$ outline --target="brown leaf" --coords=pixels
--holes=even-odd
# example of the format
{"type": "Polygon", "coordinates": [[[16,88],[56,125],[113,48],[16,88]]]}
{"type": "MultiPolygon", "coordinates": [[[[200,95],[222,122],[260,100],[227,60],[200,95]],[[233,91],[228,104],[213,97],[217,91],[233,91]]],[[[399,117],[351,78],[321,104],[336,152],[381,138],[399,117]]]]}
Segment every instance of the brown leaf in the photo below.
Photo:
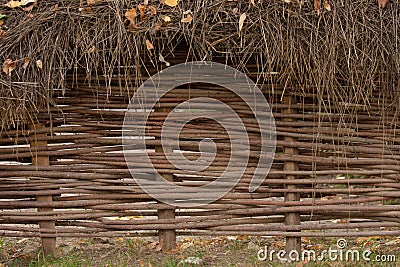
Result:
{"type": "Polygon", "coordinates": [[[179,0],[165,0],[164,3],[166,5],[171,6],[169,7],[174,7],[178,5],[179,0]]]}
{"type": "Polygon", "coordinates": [[[137,12],[135,8],[131,9],[127,11],[126,10],[125,16],[129,21],[130,22],[130,26],[134,28],[138,27],[137,26],[134,20],[136,18],[137,14],[137,12]]]}
{"type": "Polygon", "coordinates": [[[324,7],[327,11],[331,11],[331,6],[328,1],[329,0],[325,0],[324,3],[324,7]]]}
{"type": "Polygon", "coordinates": [[[10,8],[12,8],[21,7],[22,5],[20,1],[10,1],[8,2],[4,5],[10,8]]]}
{"type": "Polygon", "coordinates": [[[381,8],[385,8],[389,1],[390,0],[378,0],[378,3],[381,8]]]}
{"type": "Polygon", "coordinates": [[[146,46],[149,51],[153,49],[154,49],[154,47],[152,43],[147,39],[146,40],[146,46]]]}
{"type": "Polygon", "coordinates": [[[6,33],[4,30],[0,29],[0,40],[5,37],[6,33]]]}
{"type": "Polygon", "coordinates": [[[192,22],[193,18],[194,17],[190,14],[187,14],[187,16],[182,18],[181,21],[181,22],[185,23],[189,23],[192,22]]]}
{"type": "Polygon", "coordinates": [[[153,15],[156,15],[157,13],[157,9],[153,6],[150,5],[149,7],[150,11],[153,15]]]}
{"type": "Polygon", "coordinates": [[[30,63],[31,59],[27,57],[24,59],[24,63],[22,67],[24,69],[26,69],[30,63]]]}
{"type": "Polygon", "coordinates": [[[44,68],[43,67],[42,61],[41,60],[37,60],[36,63],[37,67],[40,69],[44,68]]]}
{"type": "Polygon", "coordinates": [[[249,3],[254,6],[255,6],[255,0],[249,0],[249,3]]]}
{"type": "Polygon", "coordinates": [[[98,4],[99,3],[103,1],[101,0],[87,0],[87,4],[90,5],[98,4]]]}
{"type": "Polygon", "coordinates": [[[241,14],[241,15],[239,19],[239,37],[240,35],[240,34],[242,30],[244,23],[245,20],[247,16],[246,17],[246,13],[245,13],[241,14]]]}
{"type": "Polygon", "coordinates": [[[137,7],[140,13],[140,19],[143,21],[145,19],[145,15],[146,5],[143,5],[139,4],[138,7],[137,7]]]}
{"type": "Polygon", "coordinates": [[[314,0],[314,9],[317,13],[319,16],[321,12],[321,0],[314,0]]]}
{"type": "Polygon", "coordinates": [[[5,60],[3,66],[3,71],[7,74],[5,75],[11,76],[11,72],[16,69],[17,64],[16,61],[14,61],[9,58],[5,60]]]}

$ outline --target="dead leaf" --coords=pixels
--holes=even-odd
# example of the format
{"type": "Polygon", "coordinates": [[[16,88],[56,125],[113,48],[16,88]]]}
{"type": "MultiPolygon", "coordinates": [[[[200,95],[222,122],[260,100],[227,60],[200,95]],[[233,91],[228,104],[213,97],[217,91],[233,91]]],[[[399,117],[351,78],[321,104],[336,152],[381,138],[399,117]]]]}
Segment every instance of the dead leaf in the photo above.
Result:
{"type": "Polygon", "coordinates": [[[245,20],[247,16],[246,17],[246,13],[245,13],[241,14],[241,15],[239,19],[239,37],[240,35],[240,34],[242,30],[244,23],[245,20]]]}
{"type": "Polygon", "coordinates": [[[139,263],[139,267],[145,267],[145,265],[144,261],[141,260],[139,263]]]}
{"type": "Polygon", "coordinates": [[[150,11],[153,15],[156,15],[157,13],[157,9],[153,6],[150,5],[149,7],[150,11]]]}
{"type": "Polygon", "coordinates": [[[51,11],[55,11],[58,10],[58,6],[59,7],[57,3],[56,5],[54,5],[51,9],[51,11]]]}
{"type": "Polygon", "coordinates": [[[164,16],[161,18],[165,21],[163,22],[167,22],[167,23],[171,21],[171,18],[168,16],[164,16]]]}
{"type": "Polygon", "coordinates": [[[319,16],[321,12],[321,0],[314,0],[314,9],[317,13],[319,16]]]}
{"type": "Polygon", "coordinates": [[[134,8],[132,9],[131,9],[127,11],[126,10],[125,16],[130,22],[130,26],[134,28],[138,27],[137,26],[134,20],[136,18],[137,14],[136,9],[134,8]]]}
{"type": "Polygon", "coordinates": [[[12,8],[21,7],[22,5],[20,1],[10,1],[8,2],[4,5],[10,8],[12,8]]]}
{"type": "Polygon", "coordinates": [[[331,11],[331,6],[328,1],[329,0],[325,0],[324,3],[324,7],[327,11],[331,11]]]}
{"type": "Polygon", "coordinates": [[[164,3],[166,5],[171,6],[169,7],[174,7],[178,5],[179,0],[165,0],[164,3]]]}
{"type": "Polygon", "coordinates": [[[192,22],[193,18],[194,17],[190,14],[187,14],[187,16],[182,18],[181,21],[181,22],[185,23],[189,23],[192,22]]]}
{"type": "Polygon", "coordinates": [[[0,29],[0,40],[5,37],[6,33],[4,30],[0,29]]]}
{"type": "Polygon", "coordinates": [[[30,13],[26,16],[29,18],[33,18],[35,16],[31,13],[30,13]]]}
{"type": "Polygon", "coordinates": [[[7,59],[6,59],[3,65],[3,71],[7,74],[5,75],[11,76],[11,72],[16,69],[17,64],[16,61],[14,61],[9,58],[7,59]]]}
{"type": "Polygon", "coordinates": [[[378,0],[378,3],[381,8],[385,8],[389,1],[390,0],[378,0]]]}
{"type": "Polygon", "coordinates": [[[24,63],[22,67],[24,69],[26,69],[30,63],[31,59],[27,57],[24,59],[24,63]]]}
{"type": "Polygon", "coordinates": [[[154,49],[154,47],[152,43],[147,39],[146,40],[146,46],[149,51],[153,49],[154,49]]]}
{"type": "Polygon", "coordinates": [[[37,60],[36,62],[36,66],[40,69],[44,68],[43,67],[42,61],[41,60],[37,60]]]}
{"type": "Polygon", "coordinates": [[[253,0],[249,0],[249,3],[253,5],[254,7],[255,5],[255,1],[253,0]]]}
{"type": "Polygon", "coordinates": [[[103,1],[101,0],[87,0],[87,4],[90,5],[98,4],[99,3],[103,1]]]}
{"type": "Polygon", "coordinates": [[[78,10],[83,13],[88,13],[88,14],[92,13],[92,8],[90,7],[85,7],[83,8],[79,8],[78,10]]]}
{"type": "Polygon", "coordinates": [[[148,5],[148,0],[144,0],[144,4],[143,2],[144,5],[148,5]]]}
{"type": "Polygon", "coordinates": [[[143,21],[145,19],[145,15],[146,5],[140,5],[139,3],[138,7],[137,7],[140,13],[140,19],[143,21]]]}

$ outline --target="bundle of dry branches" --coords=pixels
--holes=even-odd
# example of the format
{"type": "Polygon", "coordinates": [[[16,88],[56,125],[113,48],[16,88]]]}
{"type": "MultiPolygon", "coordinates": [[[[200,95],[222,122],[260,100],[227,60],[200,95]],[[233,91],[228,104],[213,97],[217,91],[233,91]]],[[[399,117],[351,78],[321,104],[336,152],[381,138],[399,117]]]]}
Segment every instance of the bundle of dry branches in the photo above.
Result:
{"type": "Polygon", "coordinates": [[[171,1],[147,0],[140,4],[125,0],[113,1],[100,0],[76,1],[35,0],[31,1],[13,1],[24,5],[10,6],[9,2],[0,8],[1,19],[0,28],[0,59],[3,69],[0,75],[0,128],[9,128],[32,119],[39,109],[53,106],[51,99],[55,89],[65,90],[67,75],[85,74],[87,80],[111,83],[112,78],[118,76],[122,88],[132,88],[140,82],[146,62],[151,62],[157,69],[173,60],[175,47],[184,42],[188,48],[188,59],[211,60],[220,57],[238,69],[246,71],[248,62],[256,62],[258,77],[268,80],[273,75],[288,90],[292,88],[314,88],[316,98],[326,94],[336,102],[341,102],[339,113],[349,113],[354,105],[343,105],[343,103],[368,105],[371,96],[378,94],[382,101],[382,106],[397,109],[399,96],[398,77],[400,65],[399,37],[400,9],[398,2],[376,1],[355,0],[351,1],[337,0],[308,2],[304,1],[239,1],[217,0],[171,1]]]}

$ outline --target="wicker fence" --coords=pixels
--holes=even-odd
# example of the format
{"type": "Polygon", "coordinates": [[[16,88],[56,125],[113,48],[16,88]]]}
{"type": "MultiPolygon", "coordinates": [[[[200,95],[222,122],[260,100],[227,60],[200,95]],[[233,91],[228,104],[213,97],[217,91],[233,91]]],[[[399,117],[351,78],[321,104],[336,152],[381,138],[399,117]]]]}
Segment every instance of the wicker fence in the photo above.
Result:
{"type": "MultiPolygon", "coordinates": [[[[258,82],[273,111],[277,134],[277,148],[271,171],[260,188],[249,194],[248,186],[258,158],[257,150],[259,133],[254,127],[254,119],[240,99],[225,89],[203,84],[177,88],[163,98],[151,121],[149,131],[155,138],[148,142],[149,149],[153,149],[153,162],[161,174],[171,176],[179,185],[194,186],[208,181],[222,172],[227,165],[229,138],[218,125],[206,120],[201,120],[188,124],[181,133],[183,150],[197,152],[199,138],[213,138],[217,140],[218,154],[213,164],[200,175],[194,176],[174,169],[160,149],[158,137],[162,123],[170,108],[190,98],[201,96],[214,97],[229,104],[239,115],[250,130],[251,157],[244,175],[234,189],[218,201],[196,208],[174,209],[170,206],[156,201],[140,189],[131,176],[124,159],[121,129],[127,105],[135,90],[121,86],[119,77],[111,78],[111,84],[89,83],[85,77],[70,77],[70,87],[64,92],[55,90],[54,105],[39,115],[39,121],[29,126],[21,125],[15,129],[2,132],[0,142],[0,230],[2,236],[41,237],[50,251],[56,237],[85,237],[146,236],[159,235],[166,248],[173,246],[175,235],[251,235],[286,236],[289,245],[298,249],[299,238],[305,236],[349,236],[400,235],[399,175],[400,171],[400,139],[398,135],[398,117],[395,111],[381,108],[382,92],[376,91],[371,101],[365,105],[346,103],[330,98],[311,87],[296,87],[287,82],[273,81],[273,76],[258,82]],[[114,217],[125,217],[118,221],[114,217]]],[[[248,77],[260,78],[255,65],[248,65],[248,77]]]]}

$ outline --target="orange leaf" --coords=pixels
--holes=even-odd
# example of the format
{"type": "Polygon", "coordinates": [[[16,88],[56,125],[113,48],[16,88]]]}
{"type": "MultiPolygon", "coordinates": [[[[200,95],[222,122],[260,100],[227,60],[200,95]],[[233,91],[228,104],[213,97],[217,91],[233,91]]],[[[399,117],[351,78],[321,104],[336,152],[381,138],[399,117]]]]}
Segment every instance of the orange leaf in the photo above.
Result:
{"type": "Polygon", "coordinates": [[[378,3],[381,8],[385,8],[389,1],[390,0],[378,0],[378,3]]]}
{"type": "Polygon", "coordinates": [[[140,13],[140,19],[143,21],[145,19],[145,15],[146,5],[143,5],[139,4],[138,7],[137,7],[140,13]]]}
{"type": "Polygon", "coordinates": [[[316,14],[320,15],[321,9],[321,0],[314,0],[314,10],[318,13],[316,14]]]}
{"type": "Polygon", "coordinates": [[[3,65],[3,70],[6,74],[7,75],[11,76],[11,72],[16,69],[17,64],[16,61],[14,61],[8,58],[9,59],[6,59],[3,65]]]}
{"type": "Polygon", "coordinates": [[[328,1],[329,0],[325,0],[324,2],[324,6],[327,11],[331,11],[331,6],[328,1]]]}
{"type": "Polygon", "coordinates": [[[152,43],[147,39],[146,40],[146,46],[148,50],[154,49],[154,47],[152,43]]]}

